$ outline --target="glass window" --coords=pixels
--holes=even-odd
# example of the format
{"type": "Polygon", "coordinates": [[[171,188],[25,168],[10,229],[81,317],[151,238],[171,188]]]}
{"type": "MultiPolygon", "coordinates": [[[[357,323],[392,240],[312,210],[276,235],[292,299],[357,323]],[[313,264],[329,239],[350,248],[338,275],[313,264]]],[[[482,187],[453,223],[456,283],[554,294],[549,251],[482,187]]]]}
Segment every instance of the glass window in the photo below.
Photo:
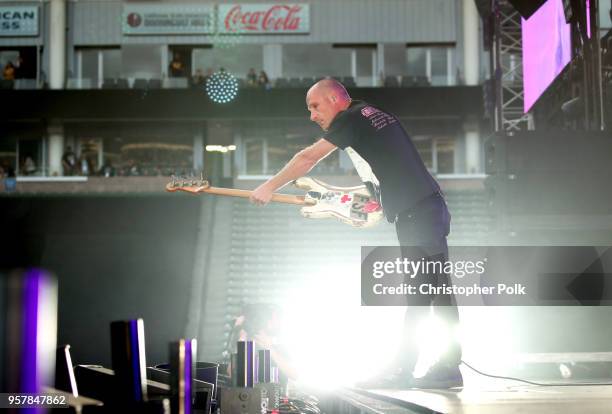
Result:
{"type": "Polygon", "coordinates": [[[351,54],[352,50],[348,48],[334,48],[330,45],[319,45],[296,44],[292,45],[283,45],[282,58],[283,75],[285,78],[302,77],[323,77],[327,76],[340,77],[351,76],[351,54]]]}
{"type": "Polygon", "coordinates": [[[417,135],[412,138],[416,148],[424,162],[426,166],[431,172],[439,174],[451,174],[455,172],[454,166],[455,146],[455,139],[452,137],[443,137],[420,136],[417,135]]]}
{"type": "Polygon", "coordinates": [[[122,68],[121,49],[102,49],[103,69],[103,74],[104,78],[117,78],[121,77],[122,72],[122,68]]]}
{"type": "MultiPolygon", "coordinates": [[[[307,120],[277,120],[272,124],[259,121],[243,121],[236,129],[243,138],[239,152],[243,155],[238,159],[242,164],[238,165],[239,174],[256,175],[271,175],[276,173],[299,151],[312,144],[319,131],[316,126],[307,120]]],[[[331,172],[339,173],[339,161],[338,150],[316,165],[312,173],[327,174],[331,172]]]]}
{"type": "Polygon", "coordinates": [[[366,76],[372,76],[373,67],[372,63],[372,54],[374,49],[370,48],[356,48],[357,68],[357,77],[366,76]]]}
{"type": "MultiPolygon", "coordinates": [[[[161,45],[123,45],[121,49],[122,77],[129,78],[159,79],[162,78],[161,57],[161,45]]],[[[105,78],[107,72],[105,67],[105,78]]]]}
{"type": "Polygon", "coordinates": [[[255,68],[258,73],[263,69],[263,47],[260,45],[232,45],[224,47],[196,49],[193,50],[192,59],[192,64],[194,71],[198,69],[205,70],[211,67],[215,72],[222,68],[239,78],[246,78],[249,68],[255,68]]]}
{"type": "Polygon", "coordinates": [[[89,80],[89,85],[95,87],[99,84],[98,61],[99,49],[81,49],[76,53],[81,53],[81,63],[82,79],[89,80]]]}
{"type": "Polygon", "coordinates": [[[449,48],[430,48],[431,58],[431,81],[432,85],[437,86],[444,86],[449,85],[449,75],[448,71],[449,65],[448,59],[449,53],[449,48]]]}
{"type": "Polygon", "coordinates": [[[454,173],[454,164],[455,142],[454,138],[446,137],[439,137],[435,139],[436,144],[437,164],[437,174],[450,174],[454,173]]]}
{"type": "Polygon", "coordinates": [[[264,173],[263,159],[264,153],[264,139],[251,139],[244,142],[245,150],[246,166],[245,170],[247,175],[260,175],[264,173]]]}
{"type": "Polygon", "coordinates": [[[356,48],[356,81],[358,86],[364,87],[371,86],[375,86],[373,83],[373,73],[374,69],[373,64],[373,53],[375,53],[375,48],[356,48]]]}
{"type": "Polygon", "coordinates": [[[426,78],[433,86],[439,86],[454,85],[456,73],[454,72],[452,58],[453,56],[454,46],[443,46],[408,46],[405,51],[406,55],[406,71],[401,75],[415,76],[413,77],[426,78]]]}
{"type": "Polygon", "coordinates": [[[405,55],[406,53],[406,48],[404,44],[384,44],[384,57],[385,71],[384,75],[389,76],[395,76],[402,75],[406,73],[405,63],[406,59],[405,55]]]}
{"type": "Polygon", "coordinates": [[[274,174],[280,170],[289,160],[293,155],[293,153],[290,154],[290,149],[287,142],[283,140],[279,139],[277,140],[267,140],[267,169],[266,174],[274,174]]]}
{"type": "Polygon", "coordinates": [[[428,49],[421,47],[411,47],[406,49],[406,72],[402,73],[402,75],[407,74],[411,76],[428,76],[427,69],[427,57],[428,49]]]}

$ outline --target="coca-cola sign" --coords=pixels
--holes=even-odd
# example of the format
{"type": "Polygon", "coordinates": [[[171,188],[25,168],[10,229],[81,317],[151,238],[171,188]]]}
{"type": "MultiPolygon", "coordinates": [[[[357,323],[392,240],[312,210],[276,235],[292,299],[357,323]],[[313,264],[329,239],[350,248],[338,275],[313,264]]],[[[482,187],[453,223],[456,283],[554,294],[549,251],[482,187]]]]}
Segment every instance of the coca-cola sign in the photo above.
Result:
{"type": "Polygon", "coordinates": [[[220,4],[218,7],[218,19],[217,23],[219,33],[258,34],[277,33],[281,34],[298,33],[309,33],[309,4],[301,3],[286,4],[282,3],[276,3],[272,4],[220,4]]]}

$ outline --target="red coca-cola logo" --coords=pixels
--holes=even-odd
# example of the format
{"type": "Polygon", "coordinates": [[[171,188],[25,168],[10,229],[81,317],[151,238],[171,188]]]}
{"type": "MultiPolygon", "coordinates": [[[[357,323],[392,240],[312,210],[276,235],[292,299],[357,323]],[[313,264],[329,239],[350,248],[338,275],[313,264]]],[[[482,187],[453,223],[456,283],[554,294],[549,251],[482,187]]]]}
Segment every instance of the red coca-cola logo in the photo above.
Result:
{"type": "Polygon", "coordinates": [[[296,31],[300,28],[301,18],[298,14],[303,8],[299,5],[276,5],[272,6],[266,10],[243,12],[241,5],[236,5],[230,9],[225,18],[224,22],[226,31],[253,31],[257,32],[282,31],[296,31]]]}

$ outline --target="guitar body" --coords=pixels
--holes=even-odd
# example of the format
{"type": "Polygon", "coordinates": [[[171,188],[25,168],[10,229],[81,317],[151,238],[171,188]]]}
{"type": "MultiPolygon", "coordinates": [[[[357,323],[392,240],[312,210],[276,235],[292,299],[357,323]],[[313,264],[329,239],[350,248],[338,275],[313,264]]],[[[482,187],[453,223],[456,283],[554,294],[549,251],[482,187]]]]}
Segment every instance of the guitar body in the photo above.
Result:
{"type": "Polygon", "coordinates": [[[364,185],[353,187],[339,187],[331,186],[318,180],[308,177],[303,177],[294,181],[294,185],[299,188],[307,191],[305,197],[305,201],[309,201],[313,204],[301,208],[301,215],[307,218],[327,218],[332,217],[338,219],[347,224],[357,227],[369,227],[377,223],[383,218],[383,211],[380,205],[370,193],[364,185]]]}

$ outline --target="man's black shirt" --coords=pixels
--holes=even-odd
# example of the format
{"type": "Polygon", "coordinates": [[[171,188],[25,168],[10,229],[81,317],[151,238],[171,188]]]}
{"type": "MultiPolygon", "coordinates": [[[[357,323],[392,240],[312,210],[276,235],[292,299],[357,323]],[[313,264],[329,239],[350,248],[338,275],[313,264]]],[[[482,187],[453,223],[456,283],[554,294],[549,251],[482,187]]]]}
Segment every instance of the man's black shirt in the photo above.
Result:
{"type": "Polygon", "coordinates": [[[381,201],[387,219],[393,222],[399,213],[413,208],[420,202],[440,190],[439,185],[428,171],[408,134],[395,116],[363,101],[353,101],[349,107],[336,115],[323,138],[342,149],[351,148],[368,163],[380,184],[381,201]]]}

